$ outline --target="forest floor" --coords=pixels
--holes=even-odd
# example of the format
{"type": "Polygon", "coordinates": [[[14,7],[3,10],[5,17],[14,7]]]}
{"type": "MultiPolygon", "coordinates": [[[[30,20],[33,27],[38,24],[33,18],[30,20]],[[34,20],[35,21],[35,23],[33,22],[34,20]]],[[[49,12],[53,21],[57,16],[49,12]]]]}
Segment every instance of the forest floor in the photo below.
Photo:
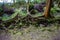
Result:
{"type": "Polygon", "coordinates": [[[60,40],[60,26],[58,27],[55,26],[57,25],[52,25],[49,27],[39,27],[37,28],[33,26],[31,26],[27,28],[22,28],[18,30],[14,29],[16,30],[9,30],[9,32],[3,31],[5,30],[0,30],[0,40],[60,40]],[[18,31],[18,32],[17,33],[17,31],[18,31]]]}
{"type": "MultiPolygon", "coordinates": [[[[46,27],[41,27],[44,25],[40,25],[40,27],[35,27],[34,25],[30,25],[29,27],[24,28],[22,27],[21,29],[17,29],[5,31],[6,30],[0,30],[0,40],[60,40],[60,24],[55,23],[51,24],[49,27],[49,25],[46,27]]],[[[60,16],[60,15],[56,15],[56,17],[60,16]]]]}

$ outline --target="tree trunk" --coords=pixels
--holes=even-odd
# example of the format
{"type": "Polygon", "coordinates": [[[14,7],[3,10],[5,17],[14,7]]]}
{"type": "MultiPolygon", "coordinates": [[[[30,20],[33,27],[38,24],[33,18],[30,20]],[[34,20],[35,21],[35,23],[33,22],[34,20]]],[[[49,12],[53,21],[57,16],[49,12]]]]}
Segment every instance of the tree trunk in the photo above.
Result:
{"type": "Polygon", "coordinates": [[[60,0],[58,2],[58,7],[60,7],[60,0]]]}
{"type": "Polygon", "coordinates": [[[14,6],[15,4],[15,0],[13,0],[14,6]]]}
{"type": "Polygon", "coordinates": [[[29,11],[29,4],[30,4],[29,0],[28,0],[27,5],[27,14],[29,15],[30,14],[29,11]]]}
{"type": "Polygon", "coordinates": [[[51,17],[50,11],[52,4],[52,0],[46,0],[46,8],[44,12],[44,17],[47,18],[51,17]]]}

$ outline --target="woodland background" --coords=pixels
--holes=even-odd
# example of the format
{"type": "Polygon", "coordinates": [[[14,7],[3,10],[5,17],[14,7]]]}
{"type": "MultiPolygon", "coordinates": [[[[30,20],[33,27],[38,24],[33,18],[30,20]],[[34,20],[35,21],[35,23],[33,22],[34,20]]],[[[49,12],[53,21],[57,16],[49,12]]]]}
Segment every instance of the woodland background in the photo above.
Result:
{"type": "Polygon", "coordinates": [[[0,40],[4,40],[2,39],[9,40],[60,40],[60,37],[59,39],[60,35],[59,32],[60,34],[60,0],[13,0],[9,1],[5,0],[2,0],[0,3],[0,33],[1,31],[0,36],[0,40]]]}

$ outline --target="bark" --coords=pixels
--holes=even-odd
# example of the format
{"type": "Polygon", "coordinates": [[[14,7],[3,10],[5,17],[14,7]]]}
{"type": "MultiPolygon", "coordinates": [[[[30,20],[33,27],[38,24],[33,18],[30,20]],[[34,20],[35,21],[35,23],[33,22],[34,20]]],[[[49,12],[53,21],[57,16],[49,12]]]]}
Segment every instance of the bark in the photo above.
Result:
{"type": "Polygon", "coordinates": [[[50,11],[51,9],[52,4],[52,0],[46,0],[46,8],[44,12],[44,17],[47,18],[51,17],[50,11]]]}

